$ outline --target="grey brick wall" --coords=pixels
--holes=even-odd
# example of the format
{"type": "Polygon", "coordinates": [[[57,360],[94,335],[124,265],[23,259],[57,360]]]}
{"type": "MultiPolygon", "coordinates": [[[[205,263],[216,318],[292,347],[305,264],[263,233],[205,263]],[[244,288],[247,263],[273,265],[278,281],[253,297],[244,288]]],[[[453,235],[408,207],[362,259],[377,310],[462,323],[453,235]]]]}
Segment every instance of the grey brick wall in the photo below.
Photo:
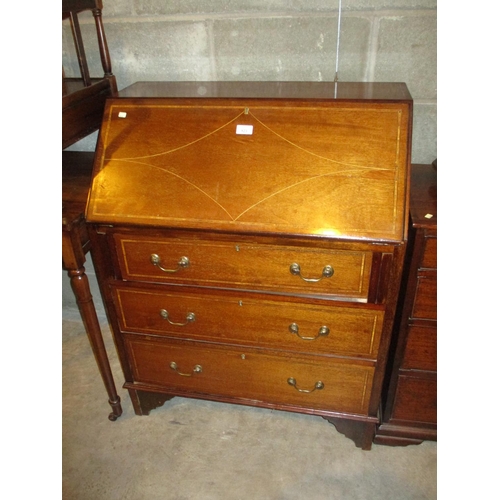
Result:
{"type": "MultiPolygon", "coordinates": [[[[104,0],[103,19],[119,90],[137,81],[228,80],[274,80],[329,81],[334,80],[337,45],[338,0],[104,0]]],[[[437,0],[343,0],[339,55],[339,81],[405,81],[414,99],[414,124],[412,162],[429,163],[437,157],[437,0]]],[[[81,20],[83,35],[89,46],[88,53],[92,74],[102,74],[97,51],[92,17],[89,15],[81,20]]],[[[63,64],[68,76],[76,74],[69,26],[63,26],[63,64]]],[[[96,133],[70,148],[80,150],[89,150],[95,148],[96,133]]],[[[65,297],[67,288],[63,284],[63,307],[71,307],[72,297],[65,297]]]]}

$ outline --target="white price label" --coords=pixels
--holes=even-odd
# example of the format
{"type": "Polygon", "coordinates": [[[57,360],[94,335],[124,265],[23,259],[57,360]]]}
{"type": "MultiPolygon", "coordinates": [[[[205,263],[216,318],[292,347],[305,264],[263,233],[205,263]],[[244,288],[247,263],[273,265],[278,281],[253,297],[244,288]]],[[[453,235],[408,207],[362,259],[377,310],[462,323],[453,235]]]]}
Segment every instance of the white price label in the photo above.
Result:
{"type": "Polygon", "coordinates": [[[253,125],[237,125],[236,130],[236,134],[239,135],[252,135],[253,133],[253,125]]]}

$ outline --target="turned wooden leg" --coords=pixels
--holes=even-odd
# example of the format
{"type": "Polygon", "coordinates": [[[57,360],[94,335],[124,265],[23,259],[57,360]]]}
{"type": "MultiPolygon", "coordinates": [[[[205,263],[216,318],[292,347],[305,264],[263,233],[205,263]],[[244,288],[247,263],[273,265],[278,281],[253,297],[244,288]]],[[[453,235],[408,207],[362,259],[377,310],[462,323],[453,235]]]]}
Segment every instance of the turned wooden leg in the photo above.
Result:
{"type": "Polygon", "coordinates": [[[107,416],[111,421],[115,421],[122,413],[122,408],[120,402],[120,397],[118,396],[106,351],[100,327],[90,290],[88,279],[85,273],[85,268],[82,267],[76,270],[68,270],[70,281],[89,340],[103,381],[109,397],[108,401],[113,411],[107,416]]]}

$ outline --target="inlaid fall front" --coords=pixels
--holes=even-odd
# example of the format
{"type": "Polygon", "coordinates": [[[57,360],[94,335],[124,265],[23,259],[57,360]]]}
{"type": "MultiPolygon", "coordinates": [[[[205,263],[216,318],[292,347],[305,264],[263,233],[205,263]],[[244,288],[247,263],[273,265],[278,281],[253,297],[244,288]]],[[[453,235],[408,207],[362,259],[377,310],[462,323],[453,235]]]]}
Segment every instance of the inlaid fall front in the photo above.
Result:
{"type": "Polygon", "coordinates": [[[328,235],[350,238],[368,238],[393,241],[402,239],[406,190],[405,166],[407,157],[408,108],[399,104],[351,103],[347,106],[329,102],[302,103],[274,101],[257,102],[250,100],[219,102],[215,101],[168,103],[160,99],[130,101],[109,100],[102,129],[101,154],[96,169],[88,215],[89,220],[106,221],[111,217],[120,222],[179,227],[204,227],[228,230],[271,231],[281,233],[328,235]]]}

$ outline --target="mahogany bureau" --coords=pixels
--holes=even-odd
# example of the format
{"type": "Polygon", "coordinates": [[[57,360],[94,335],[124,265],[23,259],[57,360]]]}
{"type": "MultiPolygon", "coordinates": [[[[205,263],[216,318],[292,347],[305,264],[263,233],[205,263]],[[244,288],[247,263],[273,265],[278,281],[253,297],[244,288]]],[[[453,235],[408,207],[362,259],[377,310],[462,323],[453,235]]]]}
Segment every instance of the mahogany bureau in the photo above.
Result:
{"type": "Polygon", "coordinates": [[[397,445],[419,444],[424,440],[437,440],[437,173],[432,165],[412,165],[411,170],[410,210],[411,221],[407,254],[400,295],[400,301],[395,323],[394,344],[388,365],[387,385],[382,400],[382,421],[376,432],[375,442],[380,444],[397,445]]]}
{"type": "Polygon", "coordinates": [[[121,91],[117,97],[108,100],[100,133],[86,215],[92,243],[94,263],[131,400],[137,415],[145,415],[175,395],[319,415],[325,418],[363,449],[370,449],[378,419],[379,404],[405,252],[408,218],[408,171],[411,145],[412,100],[405,84],[297,82],[203,82],[154,83],[142,82],[121,91]]]}

